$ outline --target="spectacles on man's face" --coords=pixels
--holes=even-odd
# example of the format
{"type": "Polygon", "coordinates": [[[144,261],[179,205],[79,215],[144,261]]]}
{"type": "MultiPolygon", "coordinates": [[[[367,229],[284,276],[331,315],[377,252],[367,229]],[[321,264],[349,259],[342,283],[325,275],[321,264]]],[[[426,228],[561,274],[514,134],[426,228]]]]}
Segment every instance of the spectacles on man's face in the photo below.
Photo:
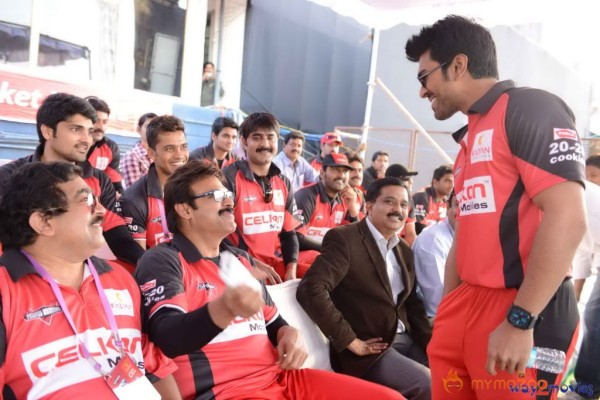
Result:
{"type": "Polygon", "coordinates": [[[75,203],[69,204],[63,207],[57,207],[46,209],[45,212],[49,212],[59,210],[65,210],[72,206],[83,205],[87,205],[91,214],[95,213],[98,203],[96,196],[92,192],[88,192],[84,200],[75,203]]]}
{"type": "Polygon", "coordinates": [[[428,76],[437,70],[445,66],[451,62],[447,61],[430,70],[426,72],[425,72],[417,77],[418,81],[420,82],[423,88],[427,89],[426,85],[427,83],[428,76]]]}
{"type": "Polygon", "coordinates": [[[213,190],[206,192],[198,194],[192,196],[193,199],[198,199],[211,196],[213,197],[214,201],[218,202],[222,202],[225,198],[230,198],[228,199],[233,200],[233,194],[231,191],[220,189],[215,189],[217,190],[213,190]]]}

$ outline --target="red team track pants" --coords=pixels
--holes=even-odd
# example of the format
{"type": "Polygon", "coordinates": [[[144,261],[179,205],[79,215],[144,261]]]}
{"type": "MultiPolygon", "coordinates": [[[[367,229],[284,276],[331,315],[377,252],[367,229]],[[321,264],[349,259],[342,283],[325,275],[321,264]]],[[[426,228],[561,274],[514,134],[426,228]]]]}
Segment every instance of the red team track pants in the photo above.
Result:
{"type": "MultiPolygon", "coordinates": [[[[513,302],[517,292],[517,289],[494,289],[462,283],[458,288],[448,294],[439,305],[434,324],[433,336],[427,350],[431,372],[433,400],[488,400],[555,399],[558,393],[557,389],[549,388],[549,385],[560,384],[562,376],[527,368],[525,378],[519,378],[516,373],[511,375],[503,371],[498,371],[494,377],[487,373],[486,368],[489,334],[505,320],[507,312],[513,302]]],[[[578,327],[578,312],[572,284],[569,280],[565,280],[541,315],[543,319],[534,330],[534,346],[564,350],[569,359],[576,343],[578,327]]]]}

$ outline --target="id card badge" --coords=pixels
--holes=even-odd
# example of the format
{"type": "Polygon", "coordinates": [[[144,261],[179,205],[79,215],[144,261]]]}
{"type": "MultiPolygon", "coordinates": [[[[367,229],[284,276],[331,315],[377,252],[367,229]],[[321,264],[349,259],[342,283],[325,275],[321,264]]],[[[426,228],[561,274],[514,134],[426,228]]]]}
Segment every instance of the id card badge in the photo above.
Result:
{"type": "Polygon", "coordinates": [[[131,400],[135,399],[156,400],[160,400],[161,396],[138,368],[136,364],[129,354],[125,354],[119,361],[112,371],[106,377],[107,383],[119,400],[131,400]]]}

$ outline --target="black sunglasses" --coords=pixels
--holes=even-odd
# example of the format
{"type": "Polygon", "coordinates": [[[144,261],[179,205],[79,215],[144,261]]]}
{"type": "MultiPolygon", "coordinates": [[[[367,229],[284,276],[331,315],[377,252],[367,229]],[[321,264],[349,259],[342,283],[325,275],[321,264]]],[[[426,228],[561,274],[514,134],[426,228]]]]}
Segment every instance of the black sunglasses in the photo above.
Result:
{"type": "Polygon", "coordinates": [[[437,70],[445,66],[451,62],[452,60],[445,62],[430,70],[422,74],[417,77],[418,80],[421,84],[423,88],[427,89],[426,85],[428,76],[437,70]]]}
{"type": "Polygon", "coordinates": [[[272,201],[273,197],[273,191],[271,183],[269,177],[265,177],[261,179],[261,185],[263,190],[264,196],[264,201],[265,203],[269,203],[272,201]]]}

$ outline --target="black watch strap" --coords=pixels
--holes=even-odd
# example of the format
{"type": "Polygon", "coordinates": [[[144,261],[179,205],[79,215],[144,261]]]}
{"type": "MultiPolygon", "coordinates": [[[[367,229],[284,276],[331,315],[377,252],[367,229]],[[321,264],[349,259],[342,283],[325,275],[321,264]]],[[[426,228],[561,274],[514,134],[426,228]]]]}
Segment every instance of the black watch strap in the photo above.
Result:
{"type": "Polygon", "coordinates": [[[533,329],[539,317],[532,314],[523,308],[513,304],[508,311],[507,316],[507,321],[513,326],[519,329],[526,330],[533,329]]]}

